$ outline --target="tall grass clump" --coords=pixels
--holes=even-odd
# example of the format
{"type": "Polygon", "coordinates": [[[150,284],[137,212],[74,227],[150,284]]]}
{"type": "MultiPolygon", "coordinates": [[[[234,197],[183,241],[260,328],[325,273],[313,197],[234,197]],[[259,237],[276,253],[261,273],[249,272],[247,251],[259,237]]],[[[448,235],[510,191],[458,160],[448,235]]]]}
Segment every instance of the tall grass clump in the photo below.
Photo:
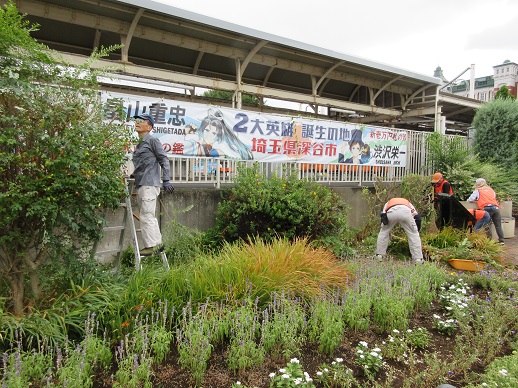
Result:
{"type": "Polygon", "coordinates": [[[258,236],[267,241],[271,241],[279,237],[286,238],[292,240],[299,238],[307,238],[310,242],[336,235],[337,240],[346,229],[346,208],[345,204],[338,195],[328,188],[317,183],[299,179],[297,171],[288,171],[284,177],[275,176],[269,177],[260,172],[258,163],[250,167],[241,167],[232,188],[224,191],[216,215],[216,225],[206,234],[207,241],[214,246],[220,246],[225,242],[232,242],[258,236]]]}
{"type": "Polygon", "coordinates": [[[222,300],[228,298],[240,300],[249,295],[252,299],[259,298],[262,305],[268,302],[273,292],[280,291],[310,298],[314,295],[319,295],[323,292],[322,285],[329,287],[344,287],[349,276],[349,271],[344,264],[335,258],[333,254],[321,247],[315,247],[310,244],[307,239],[298,239],[294,241],[279,238],[269,242],[260,239],[246,242],[242,241],[231,244],[226,244],[220,253],[213,257],[205,257],[190,264],[181,276],[176,276],[175,287],[182,290],[192,298],[193,302],[204,302],[208,296],[216,300],[222,300]]]}
{"type": "Polygon", "coordinates": [[[70,282],[69,287],[58,295],[51,293],[30,309],[29,313],[19,319],[6,312],[1,311],[0,328],[0,348],[6,349],[10,343],[16,342],[16,333],[21,332],[22,338],[36,342],[48,341],[50,346],[62,346],[68,340],[79,340],[84,337],[85,333],[84,323],[91,312],[96,311],[98,321],[104,321],[105,317],[110,316],[110,311],[113,305],[112,292],[117,289],[115,282],[108,282],[104,278],[102,282],[94,280],[93,277],[86,277],[79,283],[70,282]]]}

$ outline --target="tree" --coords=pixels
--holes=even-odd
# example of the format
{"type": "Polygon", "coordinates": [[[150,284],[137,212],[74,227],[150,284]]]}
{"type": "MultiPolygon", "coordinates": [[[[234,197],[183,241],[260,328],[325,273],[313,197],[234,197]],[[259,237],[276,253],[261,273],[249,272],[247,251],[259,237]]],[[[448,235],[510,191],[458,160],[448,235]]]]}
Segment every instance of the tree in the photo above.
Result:
{"type": "MultiPolygon", "coordinates": [[[[216,90],[209,90],[204,92],[203,96],[210,98],[223,100],[228,101],[232,101],[233,96],[233,92],[228,91],[216,90]]],[[[261,105],[259,101],[256,97],[246,94],[242,94],[242,102],[247,105],[257,106],[261,105]]]]}
{"type": "Polygon", "coordinates": [[[12,294],[12,307],[16,315],[22,315],[28,299],[34,301],[41,296],[39,269],[66,249],[77,252],[101,236],[103,223],[101,209],[117,207],[124,190],[122,168],[124,163],[128,138],[126,129],[122,126],[104,122],[104,108],[98,96],[97,79],[98,73],[89,70],[92,61],[108,53],[109,49],[95,53],[87,64],[79,68],[74,68],[56,59],[57,54],[35,41],[30,35],[38,26],[29,24],[12,3],[8,2],[0,11],[0,213],[3,217],[0,232],[0,276],[10,287],[12,294]],[[27,277],[32,295],[25,291],[27,277]]]}
{"type": "Polygon", "coordinates": [[[510,99],[514,100],[517,98],[511,94],[507,86],[505,85],[501,86],[495,95],[495,100],[498,99],[510,99]]]}
{"type": "Polygon", "coordinates": [[[478,110],[473,121],[473,125],[476,129],[473,141],[473,147],[482,162],[492,162],[506,168],[516,167],[518,163],[517,143],[518,139],[518,104],[515,100],[499,98],[484,104],[478,110]]]}

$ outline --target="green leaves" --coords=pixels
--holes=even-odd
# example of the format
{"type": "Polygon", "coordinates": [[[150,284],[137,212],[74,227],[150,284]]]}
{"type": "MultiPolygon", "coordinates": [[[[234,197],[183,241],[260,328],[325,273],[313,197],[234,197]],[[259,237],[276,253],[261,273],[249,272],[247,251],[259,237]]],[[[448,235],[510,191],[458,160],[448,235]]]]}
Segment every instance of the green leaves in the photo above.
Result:
{"type": "MultiPolygon", "coordinates": [[[[0,146],[0,213],[6,215],[0,234],[1,261],[0,276],[7,276],[13,271],[24,273],[28,271],[22,259],[24,255],[37,266],[44,262],[45,256],[36,260],[43,247],[42,240],[44,235],[50,236],[47,243],[59,248],[64,235],[73,238],[77,243],[86,245],[101,235],[100,209],[117,207],[124,189],[121,168],[125,162],[125,152],[130,133],[127,128],[103,122],[104,107],[98,98],[96,80],[97,73],[85,66],[78,68],[54,60],[49,50],[35,41],[28,33],[34,29],[19,13],[11,2],[0,11],[0,146]]],[[[109,52],[104,49],[92,57],[92,61],[109,52]]],[[[20,314],[23,306],[15,305],[16,314],[20,314]]]]}
{"type": "Polygon", "coordinates": [[[259,165],[248,168],[240,168],[234,187],[224,193],[217,212],[216,225],[210,233],[215,237],[219,236],[221,244],[223,239],[228,242],[260,235],[262,239],[271,240],[279,236],[291,239],[302,237],[307,237],[311,240],[316,240],[330,236],[337,236],[346,229],[346,218],[345,204],[340,199],[337,194],[315,182],[300,180],[296,171],[290,171],[283,177],[272,176],[268,178],[259,171],[259,165]]]}
{"type": "Polygon", "coordinates": [[[505,99],[495,99],[494,101],[484,104],[477,112],[472,123],[476,129],[473,141],[473,146],[481,161],[492,162],[505,167],[512,167],[516,168],[518,165],[518,158],[516,145],[518,140],[518,103],[512,99],[507,98],[505,99]]]}

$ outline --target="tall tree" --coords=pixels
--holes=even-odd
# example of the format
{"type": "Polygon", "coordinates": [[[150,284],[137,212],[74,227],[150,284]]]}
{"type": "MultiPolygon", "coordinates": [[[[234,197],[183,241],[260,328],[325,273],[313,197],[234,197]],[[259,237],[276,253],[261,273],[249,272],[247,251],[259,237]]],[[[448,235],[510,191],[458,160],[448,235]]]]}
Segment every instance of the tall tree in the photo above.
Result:
{"type": "Polygon", "coordinates": [[[473,124],[475,131],[473,142],[474,151],[478,154],[481,161],[495,163],[506,168],[510,168],[518,166],[518,155],[517,151],[518,131],[518,103],[513,99],[499,99],[483,104],[474,117],[473,124]]]}
{"type": "Polygon", "coordinates": [[[509,89],[506,85],[501,86],[495,95],[495,99],[511,99],[515,100],[517,98],[516,97],[512,95],[509,89]]]}
{"type": "MultiPolygon", "coordinates": [[[[0,213],[3,217],[0,232],[0,275],[10,286],[12,293],[12,307],[16,315],[23,315],[26,301],[38,299],[41,293],[39,274],[42,265],[52,259],[64,247],[78,252],[101,235],[103,223],[100,209],[117,206],[124,189],[121,168],[124,163],[128,137],[124,126],[104,122],[104,108],[100,102],[96,80],[98,74],[89,70],[91,62],[80,68],[74,68],[56,59],[58,55],[36,41],[29,34],[38,27],[31,25],[17,10],[13,2],[8,2],[0,11],[0,213]],[[31,294],[26,293],[25,284],[30,284],[31,294]]],[[[110,50],[104,50],[91,57],[92,62],[110,50]]]]}

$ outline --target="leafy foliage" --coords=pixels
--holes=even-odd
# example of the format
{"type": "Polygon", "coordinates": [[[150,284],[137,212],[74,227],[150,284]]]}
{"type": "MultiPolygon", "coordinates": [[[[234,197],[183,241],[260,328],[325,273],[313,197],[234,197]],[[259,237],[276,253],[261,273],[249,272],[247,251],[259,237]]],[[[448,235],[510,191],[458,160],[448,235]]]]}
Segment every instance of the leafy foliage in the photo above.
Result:
{"type": "Polygon", "coordinates": [[[256,163],[252,168],[239,168],[239,173],[232,188],[224,192],[216,214],[216,224],[208,234],[215,242],[220,244],[224,241],[231,242],[241,239],[246,240],[250,237],[259,236],[266,241],[270,241],[279,236],[292,240],[302,237],[307,238],[311,241],[330,236],[338,236],[346,230],[346,208],[344,203],[337,194],[315,182],[300,180],[295,172],[290,172],[286,178],[273,177],[269,178],[259,172],[259,167],[256,163]]]}
{"type": "MultiPolygon", "coordinates": [[[[0,231],[0,275],[8,281],[13,292],[15,314],[22,314],[24,289],[23,279],[25,274],[30,274],[33,297],[38,298],[39,292],[37,269],[63,248],[76,249],[101,236],[103,220],[100,209],[117,207],[124,189],[121,167],[124,163],[128,131],[122,127],[103,122],[104,109],[97,95],[97,73],[89,70],[90,62],[79,68],[73,68],[54,59],[51,51],[34,41],[28,33],[37,27],[28,25],[11,2],[0,11],[0,136],[0,212],[3,216],[3,227],[0,231]]],[[[91,61],[110,52],[103,49],[92,57],[91,61]]]]}
{"type": "MultiPolygon", "coordinates": [[[[468,147],[465,140],[459,137],[453,138],[437,133],[433,133],[427,139],[428,150],[430,162],[430,169],[433,171],[440,171],[453,186],[454,194],[459,200],[465,199],[473,192],[473,184],[476,179],[482,177],[486,178],[492,187],[497,193],[499,200],[505,200],[509,197],[516,197],[518,194],[518,190],[513,183],[518,177],[518,168],[514,167],[507,167],[503,164],[494,163],[496,160],[484,160],[474,153],[472,149],[468,147]]],[[[486,147],[493,148],[494,139],[490,139],[486,147]]]]}
{"type": "Polygon", "coordinates": [[[508,168],[513,167],[517,167],[518,163],[517,143],[518,139],[518,103],[512,99],[496,99],[480,107],[473,120],[473,125],[476,129],[473,141],[473,146],[481,161],[492,162],[508,168]]]}
{"type": "Polygon", "coordinates": [[[428,233],[422,236],[423,250],[426,255],[434,260],[443,261],[447,261],[450,259],[471,259],[496,264],[502,251],[502,246],[486,236],[483,231],[467,234],[465,230],[458,229],[448,226],[435,233],[428,233]]]}
{"type": "MultiPolygon", "coordinates": [[[[234,93],[230,91],[216,90],[209,90],[204,92],[203,96],[215,99],[223,100],[228,101],[232,101],[234,93]]],[[[260,101],[252,95],[246,94],[242,94],[242,101],[244,105],[258,106],[260,105],[260,101]]]]}
{"type": "Polygon", "coordinates": [[[495,100],[498,99],[510,99],[514,100],[517,98],[513,95],[512,95],[507,85],[504,85],[500,87],[495,95],[495,100]]]}

